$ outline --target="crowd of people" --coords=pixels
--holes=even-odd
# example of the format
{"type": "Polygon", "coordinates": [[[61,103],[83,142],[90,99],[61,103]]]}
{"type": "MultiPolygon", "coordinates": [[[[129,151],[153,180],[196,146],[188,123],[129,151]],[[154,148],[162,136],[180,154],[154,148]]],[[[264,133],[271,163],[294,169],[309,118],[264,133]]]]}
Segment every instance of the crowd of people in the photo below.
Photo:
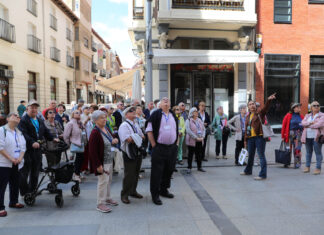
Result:
{"type": "MultiPolygon", "coordinates": [[[[248,161],[244,170],[240,175],[251,175],[256,152],[260,160],[261,170],[255,180],[263,180],[267,178],[267,163],[265,153],[266,142],[270,139],[264,137],[263,125],[267,123],[267,113],[271,105],[272,100],[276,99],[275,93],[269,97],[262,108],[254,101],[249,101],[247,105],[239,105],[239,113],[229,120],[222,106],[217,107],[213,120],[206,111],[206,105],[204,101],[200,101],[197,106],[189,108],[182,102],[171,108],[170,100],[165,97],[160,100],[148,102],[145,111],[143,103],[134,99],[131,104],[125,107],[123,102],[118,102],[116,110],[113,105],[98,106],[94,104],[88,105],[82,100],[72,107],[71,114],[67,113],[64,104],[59,104],[54,100],[50,101],[49,106],[41,112],[39,108],[39,103],[35,100],[29,101],[26,108],[26,102],[22,101],[16,112],[10,113],[7,117],[7,125],[0,127],[0,218],[7,215],[4,204],[4,198],[7,185],[9,184],[9,208],[24,208],[23,204],[19,203],[19,193],[23,196],[34,191],[37,187],[39,175],[44,168],[42,164],[42,145],[49,149],[56,149],[59,143],[63,142],[69,146],[74,158],[74,169],[73,180],[82,183],[88,173],[94,173],[97,177],[97,210],[106,213],[112,211],[112,206],[117,206],[118,202],[111,197],[110,189],[113,176],[121,170],[121,162],[124,170],[121,194],[121,203],[131,204],[130,198],[142,199],[144,197],[136,190],[140,176],[142,160],[147,154],[151,156],[150,190],[153,203],[157,205],[163,204],[160,196],[167,198],[175,198],[170,191],[172,175],[176,170],[176,165],[184,165],[184,159],[187,158],[187,174],[191,174],[194,158],[197,163],[197,170],[201,172],[207,172],[203,167],[203,161],[208,161],[205,154],[209,135],[214,136],[216,159],[220,159],[220,153],[223,159],[227,159],[227,143],[230,136],[235,133],[236,146],[235,151],[235,164],[239,165],[239,156],[243,148],[247,149],[249,154],[248,161]]],[[[322,146],[324,130],[324,114],[320,112],[319,102],[314,101],[311,105],[311,112],[304,117],[301,113],[301,104],[297,103],[292,104],[290,112],[284,118],[281,132],[283,141],[289,146],[294,158],[294,167],[298,169],[301,165],[301,152],[302,144],[306,145],[306,162],[305,173],[310,172],[312,153],[315,151],[317,165],[314,174],[320,174],[322,159],[322,146]]],[[[61,153],[46,153],[47,167],[52,167],[61,162],[61,153]]]]}

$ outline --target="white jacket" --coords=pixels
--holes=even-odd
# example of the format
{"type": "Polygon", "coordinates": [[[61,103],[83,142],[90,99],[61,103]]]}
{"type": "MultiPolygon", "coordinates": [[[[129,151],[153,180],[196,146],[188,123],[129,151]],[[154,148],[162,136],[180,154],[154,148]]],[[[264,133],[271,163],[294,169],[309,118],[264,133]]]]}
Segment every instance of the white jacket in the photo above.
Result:
{"type": "MultiPolygon", "coordinates": [[[[13,131],[7,125],[0,127],[0,150],[6,150],[6,151],[11,157],[15,157],[15,154],[16,146],[18,144],[18,149],[22,152],[26,152],[26,142],[24,137],[21,132],[22,131],[19,131],[17,127],[15,131],[13,131]],[[16,139],[15,141],[15,132],[16,132],[16,139]],[[6,128],[6,134],[5,132],[4,128],[5,130],[6,128]],[[17,144],[15,143],[17,139],[17,144]]],[[[12,166],[12,162],[10,161],[5,157],[1,154],[0,155],[0,167],[7,167],[11,168],[12,166]]],[[[24,160],[19,165],[19,169],[22,168],[24,160]]]]}

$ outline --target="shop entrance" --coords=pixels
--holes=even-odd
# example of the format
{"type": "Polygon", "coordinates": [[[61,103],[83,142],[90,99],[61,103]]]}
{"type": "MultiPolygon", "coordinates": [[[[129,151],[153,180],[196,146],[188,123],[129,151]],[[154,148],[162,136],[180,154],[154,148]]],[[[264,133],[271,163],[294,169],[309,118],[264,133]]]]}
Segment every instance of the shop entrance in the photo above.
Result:
{"type": "Polygon", "coordinates": [[[205,101],[206,105],[206,111],[214,117],[218,106],[223,106],[225,113],[231,117],[233,114],[234,78],[233,65],[218,65],[213,64],[211,65],[171,65],[171,100],[172,106],[184,102],[188,109],[194,106],[198,106],[199,101],[205,101]]]}

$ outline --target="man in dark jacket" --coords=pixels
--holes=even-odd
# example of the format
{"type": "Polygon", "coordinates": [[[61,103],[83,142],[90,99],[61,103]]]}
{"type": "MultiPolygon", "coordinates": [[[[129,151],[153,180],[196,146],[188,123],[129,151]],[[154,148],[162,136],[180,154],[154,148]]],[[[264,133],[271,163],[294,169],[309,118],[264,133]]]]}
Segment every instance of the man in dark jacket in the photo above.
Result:
{"type": "Polygon", "coordinates": [[[23,196],[27,193],[33,192],[37,188],[39,174],[42,158],[40,147],[40,143],[44,138],[49,141],[60,141],[57,139],[53,139],[49,131],[45,126],[43,120],[37,117],[38,109],[39,105],[36,100],[31,100],[28,104],[27,109],[27,113],[22,118],[20,122],[18,127],[23,134],[26,140],[26,146],[27,150],[24,157],[24,165],[21,170],[22,180],[21,178],[20,191],[21,195],[23,196]]]}
{"type": "Polygon", "coordinates": [[[123,112],[122,114],[124,107],[123,101],[122,103],[121,101],[117,103],[117,109],[113,114],[114,118],[115,116],[115,121],[117,129],[118,130],[123,121],[123,112]]]}
{"type": "Polygon", "coordinates": [[[202,102],[199,102],[199,109],[198,116],[204,123],[205,129],[206,127],[206,134],[204,140],[203,148],[202,159],[204,161],[208,161],[205,156],[206,148],[207,144],[208,136],[210,134],[210,130],[209,125],[210,127],[211,121],[209,115],[205,110],[206,109],[206,105],[204,101],[200,101],[202,102]]]}
{"type": "Polygon", "coordinates": [[[160,199],[160,195],[164,197],[171,198],[175,196],[168,191],[171,185],[171,177],[175,167],[177,156],[177,152],[178,124],[177,119],[175,115],[170,109],[170,103],[169,99],[165,97],[161,101],[161,108],[152,113],[147,125],[146,131],[148,135],[149,140],[152,146],[152,161],[150,185],[150,189],[152,197],[154,204],[158,205],[162,205],[162,201],[160,199]]]}

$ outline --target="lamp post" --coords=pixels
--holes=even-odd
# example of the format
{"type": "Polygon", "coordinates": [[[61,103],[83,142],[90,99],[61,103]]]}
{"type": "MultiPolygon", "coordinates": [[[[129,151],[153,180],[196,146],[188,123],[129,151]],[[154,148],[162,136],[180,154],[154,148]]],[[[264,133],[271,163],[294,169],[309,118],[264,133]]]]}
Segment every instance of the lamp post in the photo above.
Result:
{"type": "Polygon", "coordinates": [[[146,7],[147,12],[146,17],[146,65],[145,86],[145,102],[147,103],[153,100],[152,93],[153,86],[152,85],[152,66],[153,66],[152,62],[153,58],[152,45],[152,0],[147,0],[146,7]]]}

